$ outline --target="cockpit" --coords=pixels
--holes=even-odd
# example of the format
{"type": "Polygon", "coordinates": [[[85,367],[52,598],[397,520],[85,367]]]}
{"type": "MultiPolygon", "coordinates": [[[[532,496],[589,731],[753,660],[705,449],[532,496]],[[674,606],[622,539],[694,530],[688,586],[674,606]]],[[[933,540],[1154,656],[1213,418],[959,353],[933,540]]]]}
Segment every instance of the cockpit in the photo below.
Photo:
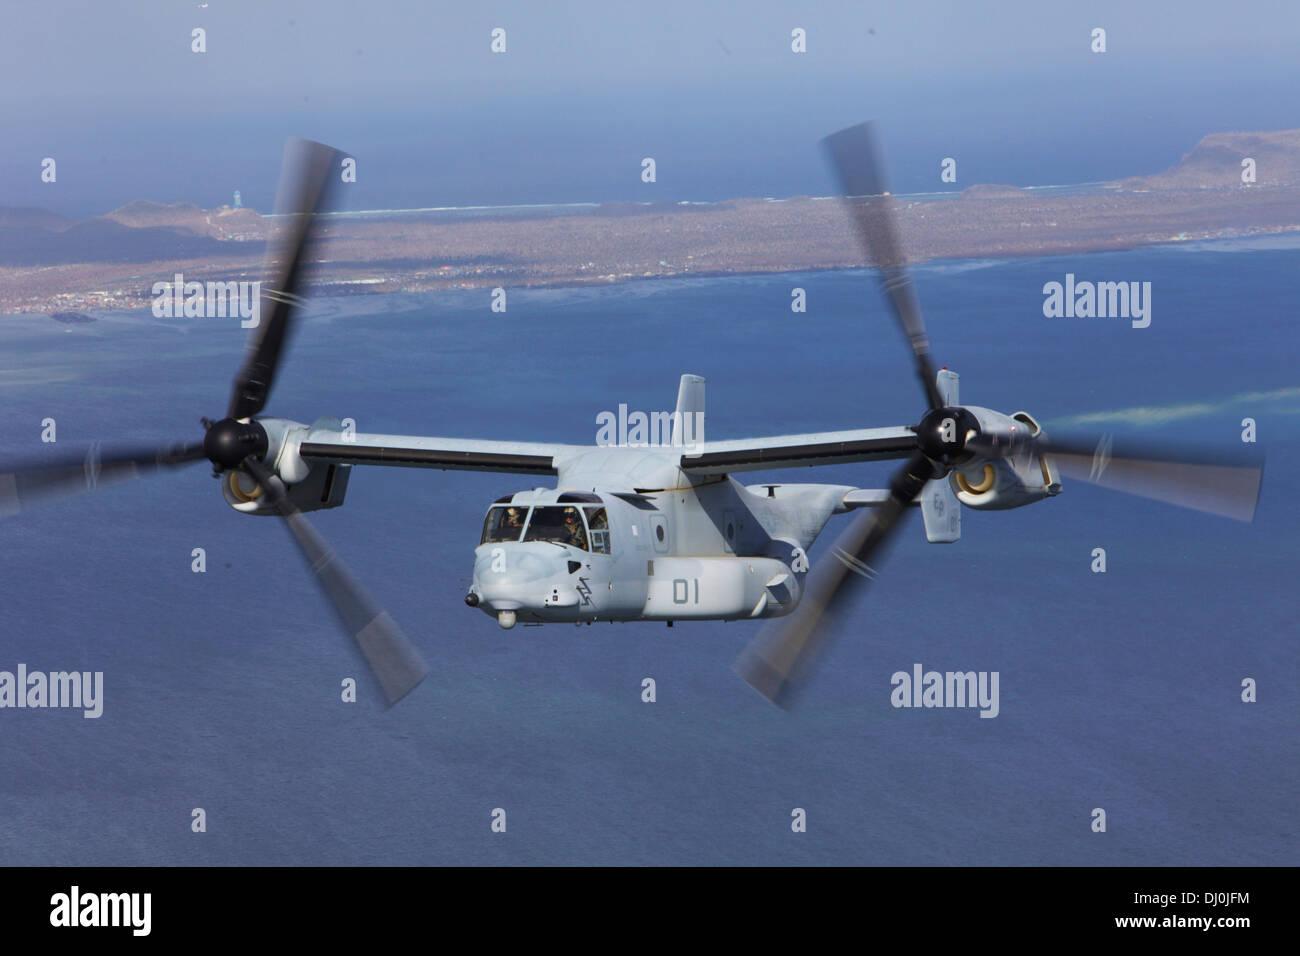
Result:
{"type": "Polygon", "coordinates": [[[485,520],[480,544],[511,542],[551,541],[596,554],[610,554],[609,524],[605,508],[595,494],[563,493],[556,504],[520,505],[499,501],[490,508],[485,520]]]}

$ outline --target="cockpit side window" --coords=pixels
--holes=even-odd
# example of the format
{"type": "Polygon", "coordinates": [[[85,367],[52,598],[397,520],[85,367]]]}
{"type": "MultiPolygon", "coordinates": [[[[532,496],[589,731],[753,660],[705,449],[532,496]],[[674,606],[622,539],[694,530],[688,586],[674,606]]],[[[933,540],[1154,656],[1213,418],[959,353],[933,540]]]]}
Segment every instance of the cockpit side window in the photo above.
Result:
{"type": "Polygon", "coordinates": [[[590,531],[591,549],[592,553],[605,554],[610,554],[609,527],[605,507],[586,507],[584,510],[590,531]]]}
{"type": "Polygon", "coordinates": [[[578,508],[571,506],[535,507],[524,540],[529,541],[552,541],[589,551],[587,534],[578,508]]]}
{"type": "Polygon", "coordinates": [[[503,542],[519,542],[527,517],[528,508],[524,506],[494,506],[489,511],[484,523],[481,544],[503,542]]]}

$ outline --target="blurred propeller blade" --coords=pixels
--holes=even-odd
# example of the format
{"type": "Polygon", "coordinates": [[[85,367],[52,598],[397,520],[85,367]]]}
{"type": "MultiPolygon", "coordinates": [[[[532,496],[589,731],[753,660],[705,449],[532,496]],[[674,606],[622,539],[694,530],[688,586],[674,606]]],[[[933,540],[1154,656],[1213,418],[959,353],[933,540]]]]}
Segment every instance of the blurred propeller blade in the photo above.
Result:
{"type": "Polygon", "coordinates": [[[94,491],[99,487],[133,479],[157,470],[185,465],[206,458],[203,443],[178,443],[162,446],[104,451],[97,442],[83,451],[62,454],[52,461],[34,461],[0,467],[0,516],[10,516],[41,500],[68,497],[94,491]]]}
{"type": "Polygon", "coordinates": [[[1091,437],[1043,437],[1037,443],[1038,453],[1044,453],[1062,475],[1103,487],[1245,522],[1253,520],[1258,500],[1263,468],[1261,462],[1224,454],[1216,458],[1173,450],[1166,452],[1143,446],[1117,447],[1110,434],[1091,437]]]}
{"type": "Polygon", "coordinates": [[[832,545],[831,552],[808,574],[800,602],[791,614],[767,622],[732,666],[738,675],[763,696],[781,706],[786,706],[816,650],[832,630],[837,610],[846,606],[855,595],[863,593],[878,573],[871,563],[880,559],[910,503],[934,475],[932,464],[918,452],[891,479],[890,496],[878,509],[860,511],[832,545]]]}
{"type": "Polygon", "coordinates": [[[909,341],[915,358],[917,374],[921,380],[930,408],[942,407],[943,401],[938,390],[928,337],[911,276],[906,267],[906,258],[896,229],[884,164],[872,123],[862,123],[829,135],[823,142],[839,178],[843,194],[851,210],[856,228],[868,258],[880,274],[883,289],[898,321],[909,341]]]}
{"type": "Polygon", "coordinates": [[[334,181],[342,154],[333,148],[311,141],[292,138],[285,143],[275,211],[288,215],[278,238],[268,253],[268,271],[261,292],[259,325],[250,338],[248,355],[235,380],[227,417],[238,420],[258,414],[266,404],[291,327],[294,310],[302,299],[298,296],[305,248],[311,236],[315,216],[334,181]]]}
{"type": "Polygon", "coordinates": [[[988,458],[1009,457],[1029,452],[1048,458],[1062,475],[1102,487],[1245,522],[1252,522],[1258,501],[1263,469],[1261,457],[1148,444],[1129,439],[1117,444],[1111,434],[1054,436],[1043,433],[1036,439],[1008,447],[980,438],[967,442],[966,449],[988,458]]]}
{"type": "Polygon", "coordinates": [[[285,519],[314,577],[333,605],[344,627],[355,639],[391,706],[416,687],[428,675],[429,668],[422,656],[390,615],[376,605],[366,589],[284,493],[282,486],[267,466],[251,456],[244,464],[285,519]]]}

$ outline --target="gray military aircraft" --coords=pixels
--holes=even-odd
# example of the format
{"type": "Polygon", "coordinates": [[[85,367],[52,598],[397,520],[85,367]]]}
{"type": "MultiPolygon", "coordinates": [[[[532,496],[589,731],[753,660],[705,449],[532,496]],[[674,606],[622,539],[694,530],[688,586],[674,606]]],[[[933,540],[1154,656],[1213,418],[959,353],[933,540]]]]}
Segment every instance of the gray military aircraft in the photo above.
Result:
{"type": "Polygon", "coordinates": [[[412,690],[429,671],[423,657],[302,515],[343,505],[352,467],[370,465],[498,472],[554,478],[555,487],[536,487],[499,498],[488,508],[466,601],[508,629],[519,623],[770,619],[736,663],[736,671],[770,700],[783,701],[838,608],[875,578],[878,557],[911,506],[919,507],[928,541],[948,544],[960,538],[960,506],[979,509],[1017,508],[1061,493],[1062,475],[1241,520],[1253,518],[1262,473],[1258,463],[1118,446],[1106,436],[1049,438],[1032,415],[960,404],[957,373],[936,369],[893,219],[874,134],[865,123],[836,133],[825,141],[866,252],[881,277],[886,300],[910,344],[927,407],[916,424],[724,441],[703,441],[704,378],[682,375],[669,441],[655,445],[572,445],[354,433],[329,417],[310,425],[262,415],[296,313],[305,246],[342,154],[315,142],[288,141],[279,196],[289,212],[263,288],[262,314],[223,419],[209,421],[202,441],[157,448],[83,454],[0,470],[0,513],[16,511],[35,498],[86,491],[106,482],[204,460],[211,462],[227,502],[238,512],[283,516],[309,567],[368,661],[390,705],[412,690]],[[887,459],[904,460],[884,490],[809,483],[740,483],[740,473],[887,459]],[[811,572],[807,551],[834,514],[859,512],[811,572]]]}

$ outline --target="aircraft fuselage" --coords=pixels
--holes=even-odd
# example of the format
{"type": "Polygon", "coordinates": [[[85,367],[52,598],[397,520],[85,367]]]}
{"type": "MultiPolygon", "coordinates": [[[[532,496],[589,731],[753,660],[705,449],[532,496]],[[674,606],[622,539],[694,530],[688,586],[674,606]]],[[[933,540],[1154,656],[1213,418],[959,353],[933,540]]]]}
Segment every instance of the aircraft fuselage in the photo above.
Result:
{"type": "Polygon", "coordinates": [[[656,468],[666,457],[651,450],[612,447],[592,450],[599,461],[577,462],[561,476],[559,488],[540,488],[499,498],[488,510],[482,543],[476,548],[473,581],[466,602],[493,616],[505,627],[523,623],[648,620],[659,621],[762,618],[788,614],[797,604],[808,567],[806,551],[831,514],[844,509],[849,486],[775,483],[745,487],[729,476],[693,480],[676,468],[656,468]],[[656,477],[668,487],[636,487],[629,491],[579,490],[583,464],[604,476],[621,471],[656,477]]]}

